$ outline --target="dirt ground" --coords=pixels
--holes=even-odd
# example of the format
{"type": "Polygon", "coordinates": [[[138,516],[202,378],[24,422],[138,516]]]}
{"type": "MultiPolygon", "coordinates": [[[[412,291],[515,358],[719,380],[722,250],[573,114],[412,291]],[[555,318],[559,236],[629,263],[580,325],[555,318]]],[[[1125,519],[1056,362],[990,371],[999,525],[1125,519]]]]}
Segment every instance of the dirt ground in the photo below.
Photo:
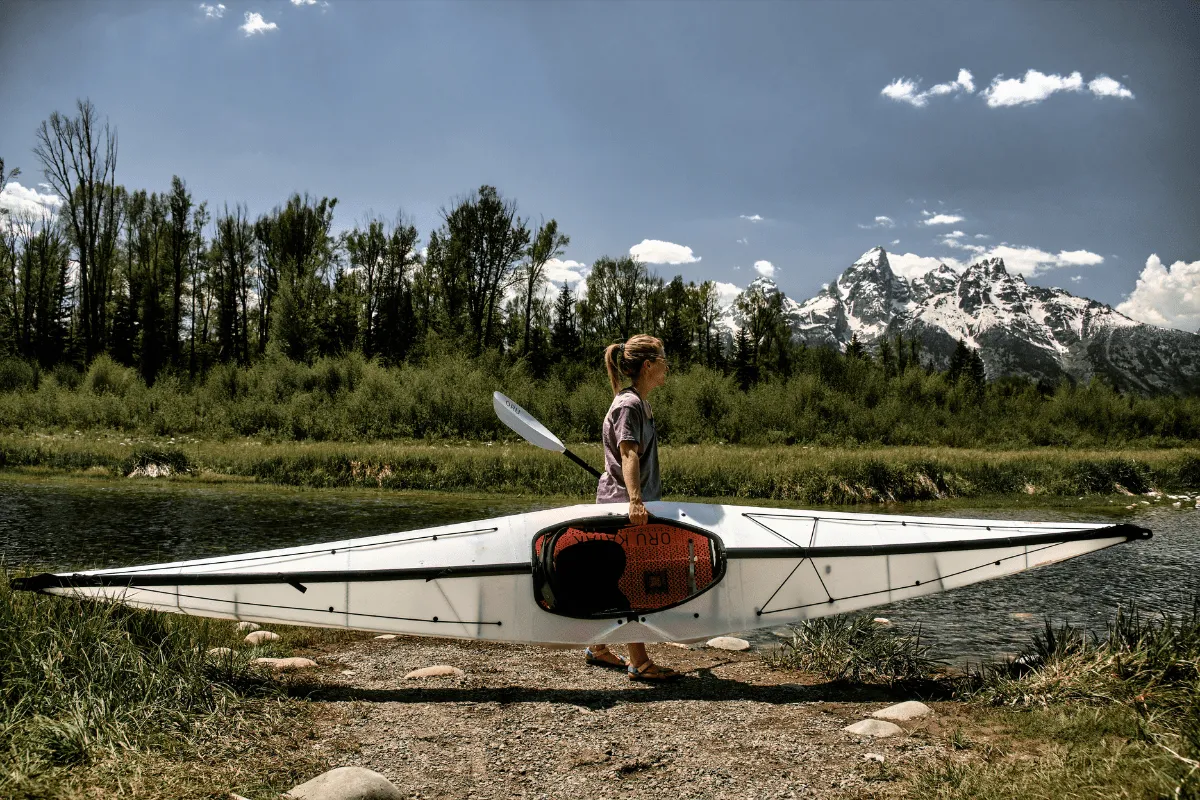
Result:
{"type": "Polygon", "coordinates": [[[755,653],[733,653],[702,647],[650,646],[654,659],[686,673],[682,679],[667,685],[634,684],[622,673],[584,665],[582,650],[559,650],[468,641],[399,637],[393,640],[365,640],[318,656],[321,686],[312,696],[320,722],[315,737],[340,766],[364,766],[385,775],[408,796],[423,798],[652,798],[771,798],[884,796],[894,794],[906,765],[949,752],[948,732],[957,724],[958,704],[930,702],[935,715],[902,725],[906,734],[888,739],[863,739],[844,732],[843,727],[907,697],[880,689],[846,689],[766,667],[755,653]],[[465,676],[404,680],[410,670],[441,664],[462,668],[465,676]]]}

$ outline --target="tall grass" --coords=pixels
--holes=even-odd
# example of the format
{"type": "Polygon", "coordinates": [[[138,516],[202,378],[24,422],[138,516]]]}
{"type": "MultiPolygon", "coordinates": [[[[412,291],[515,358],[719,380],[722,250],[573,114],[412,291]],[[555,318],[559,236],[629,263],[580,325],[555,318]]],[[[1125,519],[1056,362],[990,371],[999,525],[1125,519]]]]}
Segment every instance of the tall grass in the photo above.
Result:
{"type": "MultiPolygon", "coordinates": [[[[63,369],[38,374],[15,361],[0,371],[0,428],[30,431],[116,430],[143,435],[225,438],[250,436],[303,441],[422,439],[506,440],[512,437],[491,412],[491,391],[503,390],[568,441],[596,441],[611,395],[602,371],[573,368],[538,380],[521,363],[490,356],[473,359],[453,355],[423,364],[388,368],[354,354],[303,365],[272,355],[248,367],[218,366],[201,378],[167,374],[148,388],[135,372],[101,355],[82,376],[63,369]]],[[[891,379],[859,362],[847,362],[846,368],[827,375],[800,373],[788,379],[776,378],[742,392],[731,377],[700,366],[674,373],[653,400],[661,440],[678,445],[702,443],[996,447],[1070,446],[1099,448],[1180,446],[1200,441],[1200,397],[1122,395],[1100,383],[1061,387],[1047,394],[1030,385],[1010,381],[989,385],[981,398],[938,373],[912,369],[891,379]]]]}
{"type": "Polygon", "coordinates": [[[792,627],[792,639],[783,641],[779,649],[765,656],[764,660],[771,666],[815,673],[831,680],[853,683],[881,683],[892,687],[929,682],[931,675],[942,662],[930,655],[930,642],[921,640],[921,630],[910,631],[901,627],[880,625],[867,616],[836,615],[806,621],[792,627]]]}
{"type": "MultiPolygon", "coordinates": [[[[122,774],[121,764],[150,752],[184,763],[201,752],[221,752],[221,743],[245,748],[246,736],[280,727],[284,720],[283,689],[250,666],[250,652],[218,659],[206,656],[210,646],[236,644],[231,624],[10,590],[6,569],[0,576],[0,753],[0,797],[42,797],[71,795],[80,773],[95,769],[122,774]]],[[[181,796],[188,793],[166,781],[153,796],[181,796]]],[[[287,780],[288,763],[278,764],[287,780]]]]}

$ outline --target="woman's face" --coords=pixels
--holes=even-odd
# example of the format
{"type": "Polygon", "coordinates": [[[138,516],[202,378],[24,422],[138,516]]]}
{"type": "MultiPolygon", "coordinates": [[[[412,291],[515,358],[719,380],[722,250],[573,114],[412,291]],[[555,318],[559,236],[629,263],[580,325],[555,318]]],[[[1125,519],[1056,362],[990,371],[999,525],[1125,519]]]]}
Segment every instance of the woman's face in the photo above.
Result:
{"type": "Polygon", "coordinates": [[[648,388],[652,389],[664,384],[669,368],[668,361],[664,352],[660,350],[655,360],[645,362],[643,366],[643,371],[646,375],[648,388]]]}

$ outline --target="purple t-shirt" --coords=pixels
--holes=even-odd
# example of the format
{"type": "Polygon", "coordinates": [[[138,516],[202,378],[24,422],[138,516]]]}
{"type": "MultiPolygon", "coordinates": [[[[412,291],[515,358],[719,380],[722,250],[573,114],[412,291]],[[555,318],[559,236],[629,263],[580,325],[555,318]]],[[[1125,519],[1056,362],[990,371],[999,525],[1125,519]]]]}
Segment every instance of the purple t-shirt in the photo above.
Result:
{"type": "Polygon", "coordinates": [[[602,428],[602,439],[604,450],[605,469],[598,483],[596,503],[628,502],[629,498],[621,467],[620,443],[628,441],[638,444],[641,489],[643,502],[661,499],[661,486],[655,425],[649,407],[632,388],[626,388],[615,397],[606,415],[602,428]]]}

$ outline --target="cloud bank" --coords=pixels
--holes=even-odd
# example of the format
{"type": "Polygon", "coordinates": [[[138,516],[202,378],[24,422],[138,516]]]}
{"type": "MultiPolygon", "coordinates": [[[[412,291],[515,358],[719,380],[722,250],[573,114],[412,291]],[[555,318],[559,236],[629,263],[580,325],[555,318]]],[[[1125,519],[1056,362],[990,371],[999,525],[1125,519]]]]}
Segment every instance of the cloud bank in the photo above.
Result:
{"type": "Polygon", "coordinates": [[[754,263],[754,269],[761,277],[772,278],[775,276],[777,269],[770,261],[764,260],[759,260],[754,263]]]}
{"type": "Polygon", "coordinates": [[[919,90],[919,80],[914,81],[906,78],[898,78],[888,85],[881,91],[882,95],[898,102],[903,102],[919,108],[924,107],[928,104],[929,98],[934,97],[962,93],[970,94],[974,92],[975,86],[972,75],[967,69],[960,69],[956,80],[948,83],[937,84],[923,92],[919,90]]]}
{"type": "Polygon", "coordinates": [[[1148,258],[1134,289],[1125,301],[1116,306],[1116,310],[1141,322],[1193,332],[1200,332],[1200,260],[1189,262],[1177,261],[1167,268],[1155,253],[1148,258]]]}
{"type": "Polygon", "coordinates": [[[266,22],[261,14],[257,12],[245,12],[245,23],[238,27],[249,37],[258,34],[264,34],[269,31],[273,31],[277,29],[277,24],[273,22],[266,22]]]}

